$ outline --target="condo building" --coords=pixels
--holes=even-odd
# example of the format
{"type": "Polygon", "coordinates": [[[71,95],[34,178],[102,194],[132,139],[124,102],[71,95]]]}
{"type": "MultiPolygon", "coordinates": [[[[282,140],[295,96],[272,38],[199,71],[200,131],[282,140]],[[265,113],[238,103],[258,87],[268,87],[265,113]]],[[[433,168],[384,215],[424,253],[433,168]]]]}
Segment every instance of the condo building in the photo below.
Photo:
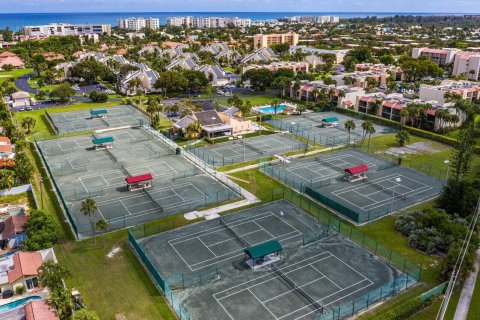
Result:
{"type": "Polygon", "coordinates": [[[286,43],[292,46],[297,46],[299,39],[299,35],[295,33],[286,33],[284,34],[260,34],[254,35],[253,42],[254,40],[254,49],[265,48],[275,44],[282,44],[286,43]]]}
{"type": "Polygon", "coordinates": [[[167,25],[172,26],[192,28],[198,28],[202,29],[209,28],[222,28],[227,27],[230,25],[237,27],[251,27],[251,19],[243,19],[236,17],[229,18],[223,17],[201,17],[185,16],[180,17],[171,17],[167,18],[167,25]]]}
{"type": "Polygon", "coordinates": [[[139,31],[142,29],[146,28],[155,30],[159,28],[160,23],[158,18],[146,18],[140,17],[134,18],[136,17],[132,17],[128,18],[124,18],[118,19],[118,28],[123,29],[135,31],[139,31]]]}
{"type": "Polygon", "coordinates": [[[111,34],[111,25],[107,24],[71,24],[57,23],[53,23],[48,25],[28,26],[24,26],[23,30],[25,35],[31,37],[38,37],[61,36],[65,36],[74,35],[78,36],[82,35],[101,34],[111,34]]]}

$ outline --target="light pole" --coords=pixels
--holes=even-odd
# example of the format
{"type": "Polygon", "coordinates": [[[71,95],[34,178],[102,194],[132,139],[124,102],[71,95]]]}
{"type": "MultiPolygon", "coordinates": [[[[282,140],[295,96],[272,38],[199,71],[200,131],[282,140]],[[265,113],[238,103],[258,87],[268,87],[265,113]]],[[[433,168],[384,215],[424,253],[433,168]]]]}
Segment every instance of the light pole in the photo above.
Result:
{"type": "Polygon", "coordinates": [[[450,165],[450,161],[448,160],[444,160],[444,164],[448,165],[447,166],[446,180],[448,181],[449,175],[450,165]]]}
{"type": "MultiPolygon", "coordinates": [[[[214,121],[216,120],[216,117],[211,117],[212,123],[212,130],[215,125],[214,121]]],[[[212,132],[212,141],[214,146],[215,142],[215,140],[214,142],[215,136],[215,132],[212,132]]]]}
{"type": "Polygon", "coordinates": [[[395,196],[395,189],[398,183],[400,183],[402,181],[401,178],[397,177],[396,179],[395,177],[395,183],[393,188],[392,199],[390,205],[390,213],[392,210],[392,208],[395,196]]]}
{"type": "Polygon", "coordinates": [[[239,134],[238,139],[242,139],[243,149],[243,162],[247,161],[246,160],[245,157],[246,159],[245,151],[246,153],[245,146],[244,138],[241,134],[240,136],[239,134]]]}
{"type": "Polygon", "coordinates": [[[41,202],[41,208],[43,211],[43,188],[42,186],[43,178],[40,174],[39,183],[40,181],[40,186],[41,202]]]}

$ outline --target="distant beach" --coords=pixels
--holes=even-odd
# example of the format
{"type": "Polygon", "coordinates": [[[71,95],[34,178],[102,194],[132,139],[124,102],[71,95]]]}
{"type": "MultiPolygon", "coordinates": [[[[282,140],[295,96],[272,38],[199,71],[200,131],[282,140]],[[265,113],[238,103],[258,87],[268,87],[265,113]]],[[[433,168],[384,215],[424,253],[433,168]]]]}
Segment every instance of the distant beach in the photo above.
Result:
{"type": "MultiPolygon", "coordinates": [[[[99,12],[97,13],[4,13],[0,14],[0,28],[9,28],[15,31],[21,30],[24,26],[31,25],[42,25],[52,23],[79,23],[110,24],[116,27],[118,18],[133,17],[152,17],[159,18],[161,24],[165,24],[167,17],[176,16],[183,16],[187,15],[192,16],[210,17],[212,16],[249,18],[253,20],[265,20],[282,18],[300,15],[329,15],[338,16],[342,19],[348,18],[374,16],[381,17],[385,17],[397,15],[412,15],[423,16],[446,15],[448,13],[409,13],[375,12],[297,12],[99,12]]],[[[447,15],[455,15],[452,12],[447,15]]]]}

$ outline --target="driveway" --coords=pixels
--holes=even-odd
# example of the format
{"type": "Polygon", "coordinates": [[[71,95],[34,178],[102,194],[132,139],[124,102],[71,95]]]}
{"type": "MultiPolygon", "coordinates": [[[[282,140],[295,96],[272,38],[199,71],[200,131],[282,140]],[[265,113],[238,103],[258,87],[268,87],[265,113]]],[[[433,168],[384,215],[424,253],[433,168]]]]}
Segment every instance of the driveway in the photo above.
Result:
{"type": "Polygon", "coordinates": [[[29,84],[28,81],[28,79],[32,76],[36,75],[36,72],[32,72],[16,79],[14,83],[15,83],[15,85],[20,91],[24,91],[29,93],[36,94],[38,93],[37,89],[32,88],[29,84]]]}

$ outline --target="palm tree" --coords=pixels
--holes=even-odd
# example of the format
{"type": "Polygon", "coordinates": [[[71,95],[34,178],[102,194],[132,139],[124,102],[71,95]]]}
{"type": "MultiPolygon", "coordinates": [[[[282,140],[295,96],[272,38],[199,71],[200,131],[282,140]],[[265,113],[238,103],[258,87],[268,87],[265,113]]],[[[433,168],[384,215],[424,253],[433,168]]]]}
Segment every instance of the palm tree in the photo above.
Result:
{"type": "Polygon", "coordinates": [[[409,115],[409,112],[407,108],[403,108],[400,112],[399,114],[401,118],[401,124],[402,126],[406,124],[405,123],[409,115]]]}
{"type": "MultiPolygon", "coordinates": [[[[98,230],[102,232],[106,232],[107,231],[109,227],[109,223],[106,220],[102,219],[96,222],[98,223],[95,224],[95,228],[98,230]]],[[[103,236],[102,239],[102,248],[104,245],[103,240],[103,236]]]]}
{"type": "Polygon", "coordinates": [[[364,121],[361,125],[362,129],[363,129],[362,138],[362,144],[366,137],[367,131],[367,129],[372,126],[373,126],[372,122],[368,120],[364,121]]]}
{"type": "Polygon", "coordinates": [[[198,121],[197,121],[190,123],[186,128],[186,134],[188,138],[196,137],[194,138],[196,138],[201,131],[201,123],[198,121]]]}
{"type": "Polygon", "coordinates": [[[94,229],[91,217],[97,210],[97,206],[96,201],[90,198],[86,198],[81,204],[80,212],[87,216],[90,222],[92,230],[92,235],[94,238],[94,229]]]}
{"type": "Polygon", "coordinates": [[[352,120],[347,120],[344,124],[345,129],[348,131],[348,144],[350,144],[351,131],[354,130],[356,126],[354,121],[352,120]]]}
{"type": "Polygon", "coordinates": [[[280,102],[279,99],[274,99],[271,103],[271,104],[274,109],[274,113],[277,114],[277,110],[280,106],[280,102]]]}
{"type": "Polygon", "coordinates": [[[8,170],[0,170],[0,190],[7,190],[12,188],[15,184],[15,175],[14,171],[8,170]]]}
{"type": "Polygon", "coordinates": [[[134,91],[136,95],[136,93],[137,87],[141,84],[141,80],[138,78],[135,78],[131,79],[128,83],[129,90],[131,90],[133,87],[133,93],[134,91]]]}
{"type": "Polygon", "coordinates": [[[297,97],[298,91],[301,87],[301,82],[298,80],[296,80],[293,86],[293,89],[295,98],[297,97]]]}
{"type": "Polygon", "coordinates": [[[367,127],[366,132],[369,135],[368,140],[368,148],[369,150],[371,135],[375,133],[376,131],[376,130],[372,123],[371,125],[367,127]]]}
{"type": "Polygon", "coordinates": [[[26,129],[27,132],[25,133],[29,134],[31,131],[32,126],[34,129],[36,122],[35,118],[31,117],[27,117],[23,119],[22,118],[21,124],[22,128],[26,129]]]}

